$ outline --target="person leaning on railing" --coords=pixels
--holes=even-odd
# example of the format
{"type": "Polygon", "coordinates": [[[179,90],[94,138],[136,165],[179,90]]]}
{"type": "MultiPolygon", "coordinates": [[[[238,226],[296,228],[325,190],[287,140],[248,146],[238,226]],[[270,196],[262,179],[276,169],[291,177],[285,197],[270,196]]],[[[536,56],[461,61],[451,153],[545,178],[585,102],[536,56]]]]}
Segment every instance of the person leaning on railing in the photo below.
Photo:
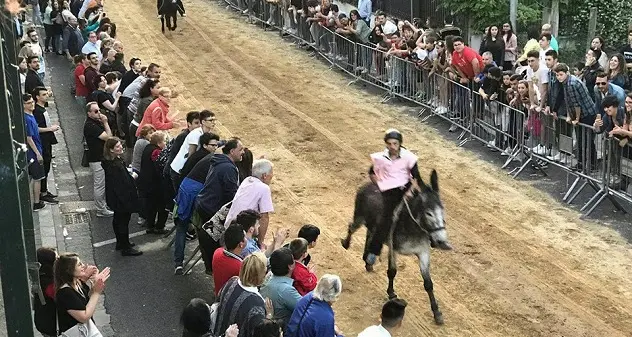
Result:
{"type": "Polygon", "coordinates": [[[356,10],[352,10],[350,13],[350,23],[345,29],[353,34],[355,40],[360,43],[367,44],[369,43],[369,37],[371,34],[371,30],[364,20],[360,16],[359,12],[356,10]]]}
{"type": "MultiPolygon", "coordinates": [[[[625,108],[623,118],[623,127],[616,126],[608,133],[612,136],[616,137],[620,139],[619,144],[621,146],[627,145],[627,140],[632,139],[632,93],[628,93],[625,99],[625,108]]],[[[632,159],[632,154],[629,147],[623,148],[622,156],[625,158],[632,159]]],[[[628,174],[632,173],[632,172],[628,172],[628,174]]]]}
{"type": "MultiPolygon", "coordinates": [[[[580,123],[587,125],[592,125],[594,124],[597,113],[594,103],[586,86],[579,78],[569,73],[569,67],[563,63],[559,63],[552,69],[556,74],[557,80],[562,83],[564,99],[568,109],[567,122],[577,126],[580,123]]],[[[597,158],[595,146],[591,145],[594,143],[594,133],[591,132],[585,133],[582,129],[577,130],[577,158],[578,162],[577,169],[582,170],[584,157],[586,151],[585,147],[589,146],[590,169],[596,167],[596,160],[597,158]],[[587,136],[589,139],[582,139],[587,136]]]]}
{"type": "Polygon", "coordinates": [[[448,92],[447,87],[448,83],[443,75],[451,70],[444,41],[436,41],[435,46],[437,54],[436,58],[432,61],[432,66],[429,73],[429,78],[432,78],[433,74],[437,74],[436,80],[438,87],[439,95],[437,104],[436,113],[441,114],[448,112],[448,92]]]}
{"type": "Polygon", "coordinates": [[[602,117],[598,114],[593,126],[596,133],[607,133],[609,137],[618,140],[616,141],[606,141],[613,145],[608,147],[608,158],[610,165],[611,179],[609,183],[614,184],[619,182],[620,163],[621,151],[615,144],[618,144],[623,147],[627,144],[627,139],[617,131],[618,132],[612,132],[616,129],[619,130],[623,130],[625,118],[625,109],[620,106],[618,97],[612,95],[607,95],[602,99],[601,104],[602,110],[605,112],[602,117]]]}

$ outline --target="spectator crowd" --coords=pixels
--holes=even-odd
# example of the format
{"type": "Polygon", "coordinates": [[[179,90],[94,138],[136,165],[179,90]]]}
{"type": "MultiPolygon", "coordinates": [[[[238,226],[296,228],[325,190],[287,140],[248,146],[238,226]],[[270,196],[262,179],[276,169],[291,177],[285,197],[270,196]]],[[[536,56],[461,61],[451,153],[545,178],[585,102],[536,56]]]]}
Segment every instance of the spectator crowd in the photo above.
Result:
{"type": "MultiPolygon", "coordinates": [[[[214,128],[218,118],[211,110],[189,111],[184,119],[178,119],[171,101],[178,93],[161,83],[161,65],[125,55],[122,41],[116,39],[117,25],[107,16],[101,0],[28,0],[32,8],[32,28],[22,24],[25,15],[16,17],[16,31],[21,38],[18,64],[23,98],[34,212],[59,201],[47,188],[57,125],[52,123],[46,109],[50,91],[44,84],[46,57],[64,57],[75,63],[73,95],[86,116],[83,132],[84,152],[82,164],[92,171],[96,216],[111,218],[117,249],[124,256],[142,255],[129,238],[129,225],[134,213],[149,235],[167,235],[166,224],[171,215],[174,223],[174,274],[184,275],[185,243],[197,239],[206,272],[214,278],[215,304],[193,298],[181,314],[184,336],[341,336],[332,307],[342,293],[342,279],[332,274],[317,275],[309,251],[316,246],[321,231],[314,225],[303,225],[296,238],[286,242],[291,234],[285,228],[269,234],[274,205],[270,188],[275,165],[263,155],[255,156],[238,137],[223,139],[214,128]],[[45,38],[40,40],[38,28],[44,28],[45,38]]],[[[370,48],[360,53],[357,72],[387,75],[390,88],[418,83],[419,95],[435,102],[438,115],[452,111],[461,91],[447,88],[454,85],[478,93],[481,107],[497,102],[523,113],[526,119],[518,125],[539,136],[543,123],[550,121],[558,134],[575,137],[580,148],[602,134],[622,140],[632,136],[632,102],[630,72],[632,68],[632,29],[628,35],[629,44],[607,56],[603,39],[595,36],[583,62],[568,64],[557,62],[562,51],[548,24],[530,32],[522,50],[509,22],[489,27],[478,51],[468,47],[456,28],[449,25],[440,28],[429,19],[426,23],[392,20],[383,12],[372,13],[370,0],[359,0],[358,9],[345,14],[327,0],[301,3],[271,2],[269,25],[280,15],[289,15],[289,34],[307,27],[312,38],[310,47],[317,51],[329,48],[321,38],[325,30],[370,48]],[[392,63],[394,59],[405,60],[442,80],[428,84],[420,77],[408,78],[392,63]],[[578,124],[591,126],[593,132],[572,132],[578,124]],[[436,96],[427,96],[430,87],[438,87],[436,96]]],[[[92,316],[111,271],[84,264],[78,255],[41,247],[38,251],[41,285],[46,301],[36,303],[36,327],[46,337],[81,329],[96,330],[92,316]]],[[[391,336],[401,325],[406,305],[402,300],[389,300],[381,310],[381,324],[367,328],[360,336],[391,336]]],[[[543,142],[530,150],[554,161],[562,160],[558,149],[543,142]]],[[[594,168],[599,157],[594,153],[583,159],[581,149],[576,158],[579,169],[594,168]]],[[[489,144],[510,153],[513,140],[499,133],[489,144]]],[[[251,1],[243,4],[245,15],[257,10],[251,1]]],[[[179,2],[179,15],[185,15],[184,6],[179,2]]],[[[465,110],[456,118],[466,118],[465,110]]]]}
{"type": "Polygon", "coordinates": [[[490,148],[519,160],[533,156],[533,167],[544,170],[550,163],[588,175],[595,175],[606,159],[612,172],[606,182],[612,188],[623,190],[632,196],[631,171],[622,171],[621,158],[630,158],[627,140],[632,133],[632,94],[632,27],[628,28],[627,43],[622,46],[607,46],[600,36],[593,37],[582,61],[566,64],[560,62],[560,55],[564,56],[564,48],[551,33],[551,24],[528,28],[526,41],[519,41],[510,22],[487,26],[478,49],[471,48],[461,34],[461,30],[448,23],[439,26],[431,17],[425,22],[416,19],[412,22],[388,17],[384,12],[378,11],[371,15],[371,1],[360,1],[357,9],[342,14],[338,5],[325,1],[309,0],[300,11],[287,6],[290,28],[286,24],[279,27],[309,43],[307,48],[317,51],[331,62],[359,79],[386,89],[390,94],[430,106],[436,115],[446,115],[451,122],[450,131],[467,131],[484,140],[490,148]],[[561,149],[560,136],[572,139],[572,149],[561,149]],[[293,30],[294,21],[298,22],[298,30],[293,30]],[[612,138],[619,146],[609,145],[612,138]]]}
{"type": "Polygon", "coordinates": [[[560,56],[565,56],[565,46],[559,44],[550,24],[528,28],[526,41],[519,41],[510,22],[486,27],[478,50],[471,48],[461,35],[461,30],[450,23],[438,24],[432,16],[424,22],[418,19],[410,21],[391,18],[381,11],[373,13],[371,0],[358,0],[357,9],[344,13],[339,5],[327,0],[311,0],[287,3],[278,1],[225,1],[242,10],[252,23],[259,20],[299,39],[302,45],[326,58],[330,62],[361,80],[388,90],[389,94],[430,106],[436,115],[444,115],[451,121],[450,132],[459,130],[473,133],[487,143],[488,147],[516,160],[531,158],[535,169],[545,169],[551,163],[568,170],[595,177],[608,164],[610,173],[604,180],[612,188],[625,191],[632,198],[631,171],[622,169],[621,158],[630,159],[627,139],[632,133],[630,124],[632,110],[632,26],[627,31],[627,43],[621,46],[607,46],[602,36],[594,36],[582,60],[565,64],[559,61],[560,56]],[[572,140],[572,148],[561,148],[564,136],[572,140]],[[616,111],[605,105],[617,103],[616,111]],[[617,141],[620,146],[609,146],[617,141]]]}

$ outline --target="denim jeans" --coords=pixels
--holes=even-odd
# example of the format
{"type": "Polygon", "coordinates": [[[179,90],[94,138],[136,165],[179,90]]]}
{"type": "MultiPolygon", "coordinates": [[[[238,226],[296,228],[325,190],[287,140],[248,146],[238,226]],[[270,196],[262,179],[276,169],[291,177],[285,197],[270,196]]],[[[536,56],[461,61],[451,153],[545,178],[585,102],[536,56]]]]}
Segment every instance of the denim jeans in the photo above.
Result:
{"type": "Polygon", "coordinates": [[[38,3],[33,3],[32,6],[33,11],[32,12],[32,20],[34,25],[42,25],[42,15],[40,9],[40,7],[38,3]]]}
{"type": "Polygon", "coordinates": [[[182,266],[184,259],[184,253],[186,241],[186,235],[188,228],[189,222],[183,221],[176,217],[174,217],[174,223],[176,227],[176,231],[174,245],[174,261],[176,266],[182,266]]]}

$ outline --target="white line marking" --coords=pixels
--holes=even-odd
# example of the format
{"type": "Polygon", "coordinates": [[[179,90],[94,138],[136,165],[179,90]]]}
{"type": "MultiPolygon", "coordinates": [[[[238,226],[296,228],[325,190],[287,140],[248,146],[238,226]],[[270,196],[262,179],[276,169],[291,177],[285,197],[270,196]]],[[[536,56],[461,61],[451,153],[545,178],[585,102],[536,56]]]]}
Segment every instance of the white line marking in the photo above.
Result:
{"type": "MultiPolygon", "coordinates": [[[[109,239],[111,240],[106,240],[101,242],[95,243],[92,246],[96,248],[111,244],[116,243],[116,239],[109,239]]],[[[132,233],[129,236],[129,238],[131,238],[139,236],[146,234],[146,230],[143,230],[138,232],[132,233]]]]}

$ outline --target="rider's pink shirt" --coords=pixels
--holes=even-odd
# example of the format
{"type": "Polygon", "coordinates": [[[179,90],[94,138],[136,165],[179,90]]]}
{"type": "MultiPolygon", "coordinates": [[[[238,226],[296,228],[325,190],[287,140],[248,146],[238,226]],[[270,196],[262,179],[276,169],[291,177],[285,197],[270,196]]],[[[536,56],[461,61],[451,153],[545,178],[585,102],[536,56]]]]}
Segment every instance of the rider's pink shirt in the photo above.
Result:
{"type": "Polygon", "coordinates": [[[412,179],[411,170],[417,162],[418,157],[409,151],[401,148],[399,157],[392,160],[390,158],[387,150],[380,152],[371,154],[371,158],[373,165],[373,169],[377,178],[377,184],[380,190],[383,191],[404,186],[412,179]]]}

